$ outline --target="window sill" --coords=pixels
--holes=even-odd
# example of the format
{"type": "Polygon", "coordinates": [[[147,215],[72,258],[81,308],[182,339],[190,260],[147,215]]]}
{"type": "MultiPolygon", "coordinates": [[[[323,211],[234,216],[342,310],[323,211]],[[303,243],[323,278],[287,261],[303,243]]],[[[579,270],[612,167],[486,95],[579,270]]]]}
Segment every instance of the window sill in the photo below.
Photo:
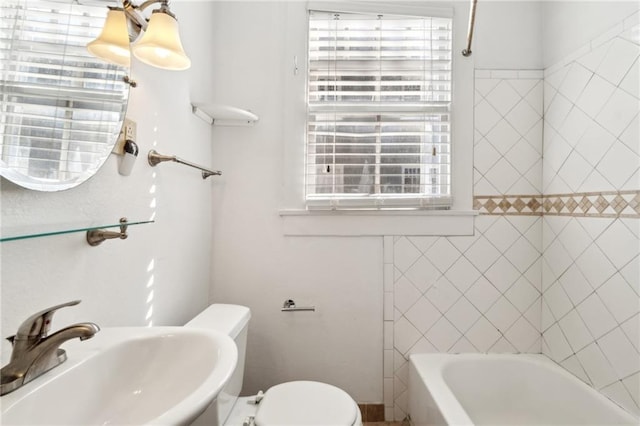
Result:
{"type": "Polygon", "coordinates": [[[279,214],[282,220],[283,234],[287,236],[382,236],[386,235],[457,236],[474,235],[474,218],[478,215],[478,211],[449,210],[445,211],[421,210],[351,211],[321,211],[299,210],[280,210],[279,214]]]}

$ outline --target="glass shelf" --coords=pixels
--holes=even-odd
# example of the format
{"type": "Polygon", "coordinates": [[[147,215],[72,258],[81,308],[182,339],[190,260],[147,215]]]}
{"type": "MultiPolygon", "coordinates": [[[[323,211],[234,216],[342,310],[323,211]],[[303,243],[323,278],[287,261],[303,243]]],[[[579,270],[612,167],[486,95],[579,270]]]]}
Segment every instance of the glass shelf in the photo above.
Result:
{"type": "Polygon", "coordinates": [[[225,105],[210,103],[196,103],[192,103],[192,112],[197,116],[209,124],[220,126],[252,126],[260,119],[257,115],[250,111],[235,107],[225,105]]]}
{"type": "MultiPolygon", "coordinates": [[[[0,232],[0,242],[4,242],[66,234],[84,232],[96,229],[119,228],[121,225],[119,221],[115,223],[98,223],[94,222],[85,224],[49,224],[45,225],[12,227],[3,228],[0,232]]],[[[142,220],[138,221],[128,221],[126,226],[130,226],[154,223],[154,220],[142,220]]]]}

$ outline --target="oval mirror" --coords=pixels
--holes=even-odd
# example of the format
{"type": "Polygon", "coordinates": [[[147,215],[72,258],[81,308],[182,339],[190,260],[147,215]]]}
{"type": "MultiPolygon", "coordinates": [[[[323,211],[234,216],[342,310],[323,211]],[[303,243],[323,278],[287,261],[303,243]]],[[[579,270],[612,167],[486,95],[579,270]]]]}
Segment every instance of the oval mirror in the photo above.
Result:
{"type": "Polygon", "coordinates": [[[97,0],[1,0],[0,5],[0,103],[2,114],[0,121],[0,176],[26,188],[43,191],[56,191],[75,187],[96,173],[108,157],[116,142],[124,120],[130,86],[124,81],[129,70],[94,57],[87,51],[86,45],[100,34],[108,9],[106,5],[116,3],[97,0]]]}

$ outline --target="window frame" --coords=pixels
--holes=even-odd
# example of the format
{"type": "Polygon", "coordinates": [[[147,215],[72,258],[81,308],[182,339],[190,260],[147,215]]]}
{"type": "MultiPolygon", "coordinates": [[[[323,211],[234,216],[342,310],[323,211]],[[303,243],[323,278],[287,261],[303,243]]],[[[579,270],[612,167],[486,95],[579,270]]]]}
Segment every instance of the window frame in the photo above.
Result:
{"type": "Polygon", "coordinates": [[[313,2],[289,2],[285,3],[287,24],[282,36],[282,52],[283,112],[286,119],[282,127],[283,151],[274,155],[280,157],[280,168],[282,175],[278,213],[284,234],[292,236],[353,236],[376,235],[472,235],[474,231],[473,224],[477,211],[473,211],[473,161],[474,61],[473,56],[466,58],[459,54],[466,46],[466,30],[468,23],[468,5],[462,2],[430,2],[428,6],[409,2],[396,2],[389,4],[374,2],[313,2]],[[451,146],[452,163],[451,176],[453,203],[449,210],[403,209],[317,210],[309,209],[305,202],[306,96],[306,62],[308,22],[307,9],[322,9],[323,7],[344,12],[369,12],[378,11],[396,14],[429,15],[437,12],[448,14],[453,18],[453,60],[451,146]]]}
{"type": "MultiPolygon", "coordinates": [[[[448,163],[429,163],[425,161],[416,164],[420,169],[439,166],[445,164],[449,171],[447,177],[449,193],[444,195],[432,196],[426,191],[431,185],[421,181],[419,185],[425,187],[425,192],[389,194],[380,193],[349,195],[345,194],[331,193],[324,195],[320,193],[309,193],[309,163],[310,133],[308,127],[308,121],[314,110],[319,114],[324,109],[320,106],[312,106],[309,100],[309,68],[305,73],[305,124],[304,145],[305,149],[304,158],[305,168],[304,199],[307,210],[401,210],[414,209],[427,210],[450,209],[453,197],[452,184],[452,122],[453,94],[453,37],[454,31],[453,12],[452,8],[413,7],[367,3],[355,3],[309,2],[307,6],[306,31],[305,35],[306,43],[305,61],[308,68],[310,61],[310,48],[309,44],[311,13],[378,15],[388,15],[394,18],[420,19],[425,18],[443,18],[451,21],[451,65],[449,85],[450,98],[447,107],[448,142],[447,147],[448,163]]],[[[357,114],[365,112],[375,106],[364,105],[351,108],[338,107],[338,111],[357,114]]],[[[399,104],[391,107],[390,112],[399,113],[407,109],[399,104]]],[[[382,175],[376,172],[373,176],[376,182],[382,175]]]]}

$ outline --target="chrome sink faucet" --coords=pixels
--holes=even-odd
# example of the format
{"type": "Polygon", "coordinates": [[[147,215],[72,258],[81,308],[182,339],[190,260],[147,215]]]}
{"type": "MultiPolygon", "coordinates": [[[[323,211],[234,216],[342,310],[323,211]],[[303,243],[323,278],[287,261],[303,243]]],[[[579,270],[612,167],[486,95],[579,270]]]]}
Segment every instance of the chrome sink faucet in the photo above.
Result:
{"type": "Polygon", "coordinates": [[[32,315],[21,324],[16,335],[7,338],[13,346],[10,362],[0,370],[0,396],[9,393],[64,362],[67,358],[65,350],[58,347],[68,340],[75,338],[85,340],[94,336],[100,330],[97,325],[89,322],[75,324],[64,328],[48,336],[54,312],[61,308],[80,304],[80,299],[48,308],[32,315]]]}

